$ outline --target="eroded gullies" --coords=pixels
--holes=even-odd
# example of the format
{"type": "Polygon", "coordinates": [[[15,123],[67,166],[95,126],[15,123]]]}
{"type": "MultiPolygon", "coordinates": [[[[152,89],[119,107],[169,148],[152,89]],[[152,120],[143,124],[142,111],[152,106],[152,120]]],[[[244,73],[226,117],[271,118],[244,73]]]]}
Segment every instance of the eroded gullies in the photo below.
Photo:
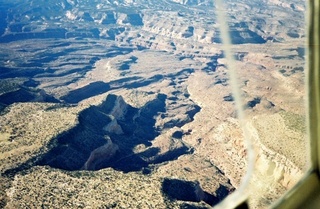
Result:
{"type": "MultiPolygon", "coordinates": [[[[234,96],[229,85],[227,62],[224,58],[212,1],[107,1],[106,5],[97,1],[18,1],[1,4],[0,33],[0,105],[1,111],[0,129],[1,169],[0,186],[6,190],[0,194],[1,204],[9,208],[16,208],[22,205],[32,208],[42,204],[46,207],[51,207],[160,208],[206,208],[220,201],[238,186],[246,168],[246,151],[234,108],[234,96]],[[184,189],[171,191],[171,187],[184,189]]],[[[254,1],[246,2],[240,1],[229,1],[227,8],[240,86],[243,91],[245,112],[248,116],[248,125],[258,147],[257,174],[253,177],[251,206],[265,208],[296,182],[303,173],[305,162],[303,114],[304,38],[304,2],[268,2],[254,1]],[[299,147],[297,153],[290,147],[299,147]]]]}
{"type": "MultiPolygon", "coordinates": [[[[77,170],[81,169],[96,170],[107,167],[110,167],[127,172],[132,171],[139,171],[151,164],[160,163],[178,158],[181,155],[190,153],[190,148],[186,146],[181,146],[164,153],[159,154],[160,147],[150,147],[152,142],[161,132],[165,128],[179,126],[184,126],[183,122],[168,121],[161,127],[156,128],[156,117],[160,114],[166,114],[166,102],[167,96],[163,94],[157,95],[154,100],[149,101],[146,105],[140,108],[135,108],[126,103],[121,96],[109,94],[105,101],[100,106],[92,106],[79,113],[79,124],[56,139],[56,144],[49,153],[48,153],[36,164],[43,165],[50,165],[51,167],[60,168],[66,170],[77,170]],[[138,145],[143,145],[146,147],[144,151],[134,154],[133,149],[138,145]]],[[[195,105],[195,109],[185,112],[191,120],[198,110],[195,105]]],[[[181,132],[180,140],[182,137],[183,133],[181,132]]]]}

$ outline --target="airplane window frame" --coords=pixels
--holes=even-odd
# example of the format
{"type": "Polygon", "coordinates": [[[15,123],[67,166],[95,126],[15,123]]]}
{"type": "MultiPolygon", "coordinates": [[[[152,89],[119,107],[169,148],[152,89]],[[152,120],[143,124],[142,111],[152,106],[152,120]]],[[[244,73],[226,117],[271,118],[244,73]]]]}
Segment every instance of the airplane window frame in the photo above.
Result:
{"type": "Polygon", "coordinates": [[[310,169],[300,181],[299,183],[290,190],[271,207],[277,209],[302,208],[317,208],[320,202],[320,151],[319,153],[320,147],[320,67],[319,58],[320,52],[319,48],[320,38],[319,36],[320,32],[320,2],[318,1],[309,0],[307,3],[308,9],[308,29],[307,64],[306,89],[308,94],[307,97],[307,102],[306,106],[308,115],[307,116],[308,134],[310,142],[310,169]]]}
{"type": "MultiPolygon", "coordinates": [[[[297,185],[296,185],[282,197],[271,207],[277,209],[288,208],[301,208],[302,205],[305,208],[316,208],[317,204],[320,204],[320,66],[319,59],[320,51],[319,53],[320,33],[320,2],[318,1],[308,0],[308,13],[309,17],[307,22],[309,23],[308,30],[307,64],[306,89],[308,93],[308,100],[306,105],[308,114],[307,113],[308,133],[310,141],[310,169],[297,185]]],[[[227,198],[226,201],[229,201],[229,207],[236,208],[249,208],[248,203],[248,197],[240,195],[231,199],[227,198]],[[234,201],[231,205],[230,200],[234,201]]],[[[217,207],[221,207],[220,203],[217,207]]]]}
{"type": "Polygon", "coordinates": [[[283,197],[272,207],[278,209],[301,208],[318,208],[320,203],[320,152],[319,154],[320,146],[320,67],[319,58],[320,52],[319,48],[320,38],[319,36],[320,32],[320,2],[318,1],[308,0],[308,30],[307,63],[308,70],[307,71],[306,82],[307,86],[306,87],[308,94],[307,102],[308,114],[307,116],[308,134],[310,142],[310,169],[303,179],[283,197]]]}
{"type": "MultiPolygon", "coordinates": [[[[310,142],[309,146],[310,148],[310,168],[299,182],[275,203],[270,207],[276,209],[312,208],[316,209],[320,204],[320,61],[320,46],[319,48],[320,40],[320,2],[317,1],[310,0],[306,2],[308,10],[306,19],[308,24],[307,29],[308,37],[307,35],[306,58],[306,85],[307,99],[306,103],[307,113],[306,119],[308,130],[308,135],[310,142]]],[[[217,208],[226,207],[241,209],[245,208],[249,208],[248,197],[239,198],[239,196],[236,198],[227,198],[217,206],[217,208]],[[237,202],[234,204],[230,204],[232,199],[237,202]]]]}

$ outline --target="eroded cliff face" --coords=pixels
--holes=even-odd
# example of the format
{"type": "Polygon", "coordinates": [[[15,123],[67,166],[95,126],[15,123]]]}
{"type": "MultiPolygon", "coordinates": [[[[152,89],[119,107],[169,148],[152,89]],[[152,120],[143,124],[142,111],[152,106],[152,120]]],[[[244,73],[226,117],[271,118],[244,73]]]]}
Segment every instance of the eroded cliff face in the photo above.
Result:
{"type": "MultiPolygon", "coordinates": [[[[184,125],[192,120],[193,116],[199,110],[191,106],[178,109],[185,112],[184,120],[175,119],[174,115],[171,116],[171,121],[162,122],[156,126],[156,122],[163,120],[161,115],[170,113],[170,108],[166,109],[167,96],[163,94],[156,94],[153,100],[146,101],[144,105],[139,108],[135,108],[125,102],[122,96],[109,94],[105,100],[100,105],[86,107],[78,113],[78,123],[72,128],[62,133],[51,141],[46,141],[47,147],[35,156],[31,156],[26,162],[15,169],[6,171],[9,174],[33,165],[48,165],[52,167],[67,170],[77,170],[81,169],[90,170],[97,170],[108,167],[127,172],[132,171],[141,171],[148,168],[149,165],[161,163],[175,159],[182,155],[193,152],[191,148],[180,140],[184,133],[181,133],[178,137],[173,134],[168,138],[161,142],[164,137],[160,137],[162,131],[168,128],[184,125]]],[[[33,149],[39,149],[40,144],[33,149]]]]}
{"type": "MultiPolygon", "coordinates": [[[[228,75],[228,61],[224,57],[213,1],[199,0],[146,1],[138,0],[104,1],[70,0],[61,1],[17,0],[13,2],[0,3],[0,55],[0,112],[0,172],[0,207],[15,208],[40,206],[66,208],[88,207],[125,208],[207,208],[218,203],[239,186],[247,168],[247,152],[243,135],[234,106],[234,98],[228,75]]],[[[255,171],[248,189],[251,207],[266,208],[296,183],[306,169],[306,137],[304,123],[304,47],[305,27],[304,16],[305,6],[303,2],[294,0],[289,4],[283,1],[231,1],[226,1],[237,71],[246,117],[246,125],[256,150],[255,171]]]]}
{"type": "MultiPolygon", "coordinates": [[[[268,87],[275,79],[266,79],[257,84],[254,77],[262,71],[257,71],[251,71],[250,79],[244,86],[246,93],[244,97],[244,101],[248,101],[245,108],[246,118],[246,128],[249,133],[249,138],[253,143],[256,156],[253,176],[250,185],[248,189],[250,201],[252,207],[260,208],[275,201],[282,194],[296,184],[308,167],[308,160],[307,138],[304,117],[302,85],[295,85],[295,91],[288,90],[297,82],[294,77],[284,89],[282,84],[272,86],[283,90],[282,94],[288,95],[287,99],[293,103],[283,103],[281,98],[272,92],[268,87]],[[256,99],[260,93],[263,95],[259,101],[256,99]],[[252,85],[253,82],[258,85],[252,85]]],[[[198,127],[197,132],[192,132],[192,137],[187,136],[183,138],[195,147],[197,155],[201,155],[222,170],[229,179],[232,185],[237,188],[241,182],[247,167],[247,152],[242,131],[236,118],[229,116],[234,116],[232,104],[234,99],[228,94],[230,86],[220,85],[212,85],[212,79],[204,79],[204,73],[197,72],[190,78],[188,87],[191,98],[200,105],[201,111],[196,116],[193,122],[184,126],[185,131],[194,125],[198,127]],[[223,106],[218,105],[218,101],[225,101],[223,106]],[[201,132],[206,134],[201,136],[201,132]],[[206,94],[202,94],[205,90],[206,94]]],[[[245,80],[248,78],[243,72],[242,79],[245,80]]],[[[224,73],[221,67],[216,73],[224,73]]],[[[270,74],[278,79],[279,75],[275,73],[275,75],[270,74]]]]}
{"type": "Polygon", "coordinates": [[[263,115],[254,117],[248,125],[249,130],[251,130],[254,138],[255,148],[257,155],[255,165],[255,171],[249,187],[249,192],[253,197],[251,200],[252,204],[262,208],[266,201],[271,203],[273,198],[275,198],[291,188],[301,179],[308,168],[307,156],[308,150],[306,146],[307,136],[306,137],[304,122],[297,122],[301,120],[301,116],[296,114],[289,114],[285,112],[281,112],[273,115],[263,115]],[[263,198],[261,199],[255,197],[254,191],[265,192],[270,199],[263,198]]]}
{"type": "Polygon", "coordinates": [[[171,1],[179,3],[185,5],[203,5],[208,6],[213,4],[213,3],[207,0],[171,0],[171,1]]]}
{"type": "Polygon", "coordinates": [[[91,152],[89,157],[83,166],[82,169],[87,170],[96,170],[96,164],[99,164],[104,161],[109,161],[116,153],[119,149],[119,148],[117,145],[113,144],[110,138],[107,138],[107,140],[106,144],[97,148],[91,152]]]}

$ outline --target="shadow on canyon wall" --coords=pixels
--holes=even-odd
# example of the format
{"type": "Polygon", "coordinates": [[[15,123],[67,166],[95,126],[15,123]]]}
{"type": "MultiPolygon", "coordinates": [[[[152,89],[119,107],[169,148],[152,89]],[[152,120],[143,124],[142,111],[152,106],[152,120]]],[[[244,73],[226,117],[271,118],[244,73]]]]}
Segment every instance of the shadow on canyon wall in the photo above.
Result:
{"type": "Polygon", "coordinates": [[[79,170],[83,169],[92,170],[98,170],[107,167],[109,167],[126,172],[139,171],[146,173],[150,172],[147,167],[151,164],[160,163],[175,159],[181,155],[189,153],[190,149],[185,146],[180,147],[174,150],[171,150],[164,154],[159,155],[159,148],[151,147],[151,141],[160,134],[160,130],[155,129],[155,117],[160,113],[166,111],[166,105],[165,101],[167,96],[163,94],[158,94],[156,99],[149,102],[144,106],[140,108],[135,108],[125,103],[121,96],[109,95],[101,105],[97,106],[92,106],[84,110],[80,113],[78,118],[79,122],[78,125],[62,134],[51,142],[51,150],[42,156],[36,163],[38,165],[48,165],[52,167],[67,170],[79,170]],[[133,151],[136,146],[142,144],[147,147],[144,151],[137,153],[133,151]]]}
{"type": "MultiPolygon", "coordinates": [[[[225,186],[220,184],[219,188],[216,190],[215,194],[211,194],[203,190],[200,185],[199,181],[188,181],[177,179],[173,179],[165,178],[162,183],[162,192],[170,201],[181,200],[179,201],[199,202],[203,201],[212,206],[216,205],[232,192],[235,188],[229,188],[225,186]]],[[[186,203],[185,203],[181,208],[199,208],[186,203]]]]}

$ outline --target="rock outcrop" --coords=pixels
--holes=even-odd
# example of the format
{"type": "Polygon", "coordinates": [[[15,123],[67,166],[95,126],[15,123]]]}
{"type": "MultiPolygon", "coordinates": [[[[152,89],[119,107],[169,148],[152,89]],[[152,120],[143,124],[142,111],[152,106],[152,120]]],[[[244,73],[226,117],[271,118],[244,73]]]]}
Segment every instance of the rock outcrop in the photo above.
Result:
{"type": "Polygon", "coordinates": [[[205,0],[170,0],[172,1],[180,4],[192,6],[193,5],[203,6],[202,5],[208,6],[212,6],[213,3],[211,1],[205,0]]]}
{"type": "MultiPolygon", "coordinates": [[[[234,104],[235,98],[230,85],[228,62],[224,57],[219,30],[214,2],[205,0],[121,0],[117,1],[85,0],[16,0],[12,2],[0,2],[0,115],[0,189],[0,208],[33,208],[37,206],[67,208],[92,207],[101,208],[208,208],[222,200],[228,194],[238,188],[247,166],[245,143],[234,104]]],[[[305,144],[307,144],[304,123],[304,70],[305,6],[303,2],[293,0],[289,3],[282,0],[261,1],[225,0],[226,9],[239,81],[248,128],[257,150],[256,169],[249,187],[250,205],[254,208],[265,208],[295,184],[307,169],[305,144]]]]}
{"type": "Polygon", "coordinates": [[[110,138],[107,138],[107,142],[103,146],[99,147],[92,151],[88,159],[85,163],[82,169],[87,170],[96,170],[96,166],[98,163],[98,165],[104,161],[109,161],[115,154],[118,150],[119,149],[118,146],[113,144],[110,138]]]}

